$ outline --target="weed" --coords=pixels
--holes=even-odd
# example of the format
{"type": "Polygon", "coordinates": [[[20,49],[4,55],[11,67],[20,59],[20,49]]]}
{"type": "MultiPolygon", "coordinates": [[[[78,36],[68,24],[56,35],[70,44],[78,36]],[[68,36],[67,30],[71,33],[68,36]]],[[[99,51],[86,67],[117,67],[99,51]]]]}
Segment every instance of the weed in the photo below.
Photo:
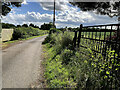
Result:
{"type": "Polygon", "coordinates": [[[61,88],[67,88],[65,87],[72,88],[70,87],[79,88],[90,88],[95,89],[97,88],[106,89],[119,87],[119,85],[120,81],[118,77],[120,77],[118,73],[119,73],[119,69],[120,63],[116,62],[118,61],[114,59],[112,59],[117,57],[117,54],[115,54],[115,51],[109,48],[110,49],[107,49],[108,58],[106,59],[104,59],[103,55],[99,53],[97,54],[96,54],[91,50],[97,47],[95,46],[100,44],[96,43],[89,44],[91,41],[88,40],[87,43],[83,40],[81,40],[81,44],[85,45],[89,48],[82,48],[82,47],[74,49],[72,40],[74,35],[69,32],[64,32],[66,33],[62,33],[56,34],[58,33],[51,34],[51,36],[49,36],[49,43],[45,44],[51,47],[47,47],[48,51],[48,55],[49,57],[46,61],[46,66],[45,75],[48,83],[48,87],[61,88]],[[82,53],[83,52],[85,53],[82,53]]]}

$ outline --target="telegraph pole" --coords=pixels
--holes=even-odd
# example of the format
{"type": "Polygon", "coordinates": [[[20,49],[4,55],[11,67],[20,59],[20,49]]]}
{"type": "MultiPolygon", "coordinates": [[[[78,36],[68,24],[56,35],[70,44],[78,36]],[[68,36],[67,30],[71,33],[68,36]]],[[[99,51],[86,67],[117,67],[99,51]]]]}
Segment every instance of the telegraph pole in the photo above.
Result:
{"type": "Polygon", "coordinates": [[[120,4],[119,2],[118,13],[118,24],[120,24],[120,4]]]}
{"type": "Polygon", "coordinates": [[[54,1],[54,10],[53,21],[53,26],[55,26],[55,0],[54,1]]]}

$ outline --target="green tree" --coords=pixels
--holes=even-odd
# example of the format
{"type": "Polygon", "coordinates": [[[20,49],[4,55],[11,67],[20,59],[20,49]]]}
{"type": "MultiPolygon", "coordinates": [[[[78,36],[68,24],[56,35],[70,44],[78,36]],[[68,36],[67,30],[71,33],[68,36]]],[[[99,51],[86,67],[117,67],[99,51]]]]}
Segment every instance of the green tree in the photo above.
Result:
{"type": "Polygon", "coordinates": [[[5,16],[10,12],[12,7],[21,7],[21,3],[23,2],[12,2],[8,1],[10,2],[1,2],[2,4],[2,15],[5,16]]]}
{"type": "Polygon", "coordinates": [[[29,26],[34,27],[34,24],[31,23],[29,26]]]}
{"type": "MultiPolygon", "coordinates": [[[[116,2],[115,2],[112,0],[108,1],[110,2],[70,2],[71,4],[78,7],[83,11],[94,11],[98,14],[105,15],[107,15],[111,17],[116,16],[118,17],[118,22],[120,25],[120,1],[116,2]]],[[[116,34],[116,32],[112,37],[114,37],[114,39],[112,38],[112,40],[115,40],[117,39],[116,34]]],[[[109,38],[110,38],[110,36],[106,37],[109,38]]],[[[118,35],[119,37],[120,39],[120,35],[118,35]]]]}
{"type": "Polygon", "coordinates": [[[34,28],[39,28],[39,26],[35,25],[34,28]]]}
{"type": "Polygon", "coordinates": [[[29,26],[36,28],[38,28],[40,27],[31,23],[29,26]]]}
{"type": "Polygon", "coordinates": [[[14,24],[2,23],[2,28],[12,28],[16,27],[14,24]]]}
{"type": "MultiPolygon", "coordinates": [[[[50,22],[49,24],[45,24],[45,22],[42,26],[41,24],[41,29],[44,30],[51,30],[49,29],[53,27],[53,24],[50,22]]],[[[55,25],[54,27],[56,27],[55,25]]]]}
{"type": "Polygon", "coordinates": [[[83,11],[94,11],[98,14],[105,15],[111,16],[109,17],[118,16],[119,15],[120,3],[120,2],[70,2],[71,4],[78,7],[83,11]]]}
{"type": "Polygon", "coordinates": [[[21,25],[17,25],[17,27],[21,27],[21,25]]]}
{"type": "Polygon", "coordinates": [[[28,27],[28,25],[27,24],[23,24],[22,27],[28,27]]]}

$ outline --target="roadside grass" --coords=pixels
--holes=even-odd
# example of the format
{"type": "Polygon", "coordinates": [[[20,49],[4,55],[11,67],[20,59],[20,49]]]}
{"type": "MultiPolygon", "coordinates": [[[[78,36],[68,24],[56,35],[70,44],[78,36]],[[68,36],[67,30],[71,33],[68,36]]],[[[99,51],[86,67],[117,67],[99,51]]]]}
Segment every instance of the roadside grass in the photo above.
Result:
{"type": "Polygon", "coordinates": [[[35,38],[45,35],[49,35],[47,34],[42,34],[44,35],[34,36],[26,38],[23,38],[22,40],[22,38],[18,40],[13,40],[2,42],[1,41],[2,45],[2,48],[6,48],[7,47],[11,44],[19,43],[21,41],[29,40],[35,38]]]}
{"type": "MultiPolygon", "coordinates": [[[[61,50],[65,50],[63,49],[67,47],[65,47],[66,45],[69,49],[71,45],[70,46],[68,45],[72,43],[68,41],[71,41],[72,37],[71,39],[66,38],[65,40],[65,35],[68,36],[71,34],[65,33],[65,34],[63,37],[62,34],[53,34],[55,35],[51,36],[52,40],[50,40],[50,43],[46,43],[44,47],[44,50],[48,52],[44,53],[46,54],[46,61],[44,62],[45,68],[45,73],[44,73],[47,83],[47,88],[60,88],[64,87],[68,88],[69,87],[74,88],[76,85],[76,83],[72,81],[74,80],[71,78],[69,78],[69,73],[68,69],[64,67],[61,56],[59,54],[63,51],[61,50]],[[57,39],[57,44],[55,45],[53,45],[53,43],[55,44],[56,42],[57,39]]],[[[48,38],[46,39],[49,39],[49,35],[48,38]]]]}
{"type": "MultiPolygon", "coordinates": [[[[19,43],[21,41],[27,40],[42,36],[43,35],[44,35],[48,34],[48,30],[41,30],[37,28],[29,27],[17,27],[19,28],[14,28],[13,34],[12,35],[11,40],[7,41],[3,41],[2,44],[2,48],[5,48],[9,46],[10,45],[14,45],[12,44],[19,43]]],[[[4,33],[3,35],[4,39],[6,35],[4,37],[4,33]]]]}
{"type": "MultiPolygon", "coordinates": [[[[73,42],[74,33],[68,32],[64,32],[64,34],[62,33],[56,33],[49,35],[48,36],[43,43],[45,46],[44,48],[46,52],[46,59],[44,63],[45,67],[45,73],[44,73],[47,83],[47,88],[85,88],[94,89],[99,88],[104,89],[115,88],[115,83],[118,87],[119,83],[119,69],[120,63],[113,59],[117,57],[117,55],[114,56],[114,52],[116,51],[110,49],[110,47],[107,51],[108,57],[108,59],[103,59],[105,58],[101,55],[103,54],[96,54],[96,57],[93,51],[92,53],[91,47],[93,48],[97,47],[95,43],[91,44],[87,43],[83,40],[81,40],[81,42],[82,44],[87,46],[88,48],[86,49],[81,47],[79,48],[75,48],[74,49],[72,40],[73,42]],[[118,81],[116,81],[116,75],[118,75],[118,81]],[[80,52],[84,52],[84,54],[82,53],[80,52]],[[112,86],[111,84],[112,82],[112,86]]],[[[89,40],[88,42],[90,42],[89,40]]]]}
{"type": "Polygon", "coordinates": [[[47,85],[46,89],[47,88],[62,88],[62,87],[66,88],[64,87],[69,88],[69,87],[74,88],[76,85],[76,83],[74,83],[72,77],[70,81],[69,79],[71,78],[68,78],[69,76],[68,68],[67,70],[62,64],[62,60],[61,62],[60,57],[58,54],[57,57],[56,54],[53,48],[48,48],[50,47],[48,43],[47,46],[43,47],[45,48],[47,52],[46,53],[46,59],[45,57],[46,61],[43,63],[45,66],[45,72],[44,74],[46,79],[47,85]],[[52,59],[55,57],[53,56],[56,56],[55,58],[56,59],[52,59]]]}

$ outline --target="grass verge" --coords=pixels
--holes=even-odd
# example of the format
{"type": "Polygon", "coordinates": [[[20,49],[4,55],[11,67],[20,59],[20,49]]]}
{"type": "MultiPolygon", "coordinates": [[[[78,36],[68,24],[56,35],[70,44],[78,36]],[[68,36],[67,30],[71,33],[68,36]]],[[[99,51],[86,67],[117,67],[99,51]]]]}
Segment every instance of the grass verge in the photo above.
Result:
{"type": "Polygon", "coordinates": [[[62,33],[55,33],[48,36],[43,43],[44,44],[45,44],[46,55],[47,57],[45,63],[44,62],[45,68],[45,76],[47,83],[47,87],[50,88],[84,88],[95,89],[97,88],[110,90],[108,89],[113,88],[118,89],[120,80],[119,77],[120,77],[119,73],[120,67],[119,69],[120,64],[115,60],[112,58],[116,58],[117,54],[115,57],[114,54],[115,51],[110,49],[107,51],[108,57],[108,59],[103,59],[105,58],[101,55],[103,54],[97,54],[95,55],[93,51],[92,53],[91,47],[96,47],[96,45],[95,44],[91,44],[91,46],[82,40],[81,39],[81,44],[83,44],[87,46],[88,48],[86,49],[81,47],[79,48],[74,48],[73,45],[73,36],[75,35],[70,32],[64,32],[64,34],[62,33]],[[82,52],[84,53],[81,53],[82,52]]]}
{"type": "MultiPolygon", "coordinates": [[[[3,49],[10,46],[16,44],[21,42],[19,41],[23,41],[28,40],[42,36],[44,35],[40,35],[38,36],[34,36],[22,39],[16,40],[14,40],[2,42],[2,49],[3,49]]],[[[46,33],[45,35],[47,35],[46,33]]]]}

